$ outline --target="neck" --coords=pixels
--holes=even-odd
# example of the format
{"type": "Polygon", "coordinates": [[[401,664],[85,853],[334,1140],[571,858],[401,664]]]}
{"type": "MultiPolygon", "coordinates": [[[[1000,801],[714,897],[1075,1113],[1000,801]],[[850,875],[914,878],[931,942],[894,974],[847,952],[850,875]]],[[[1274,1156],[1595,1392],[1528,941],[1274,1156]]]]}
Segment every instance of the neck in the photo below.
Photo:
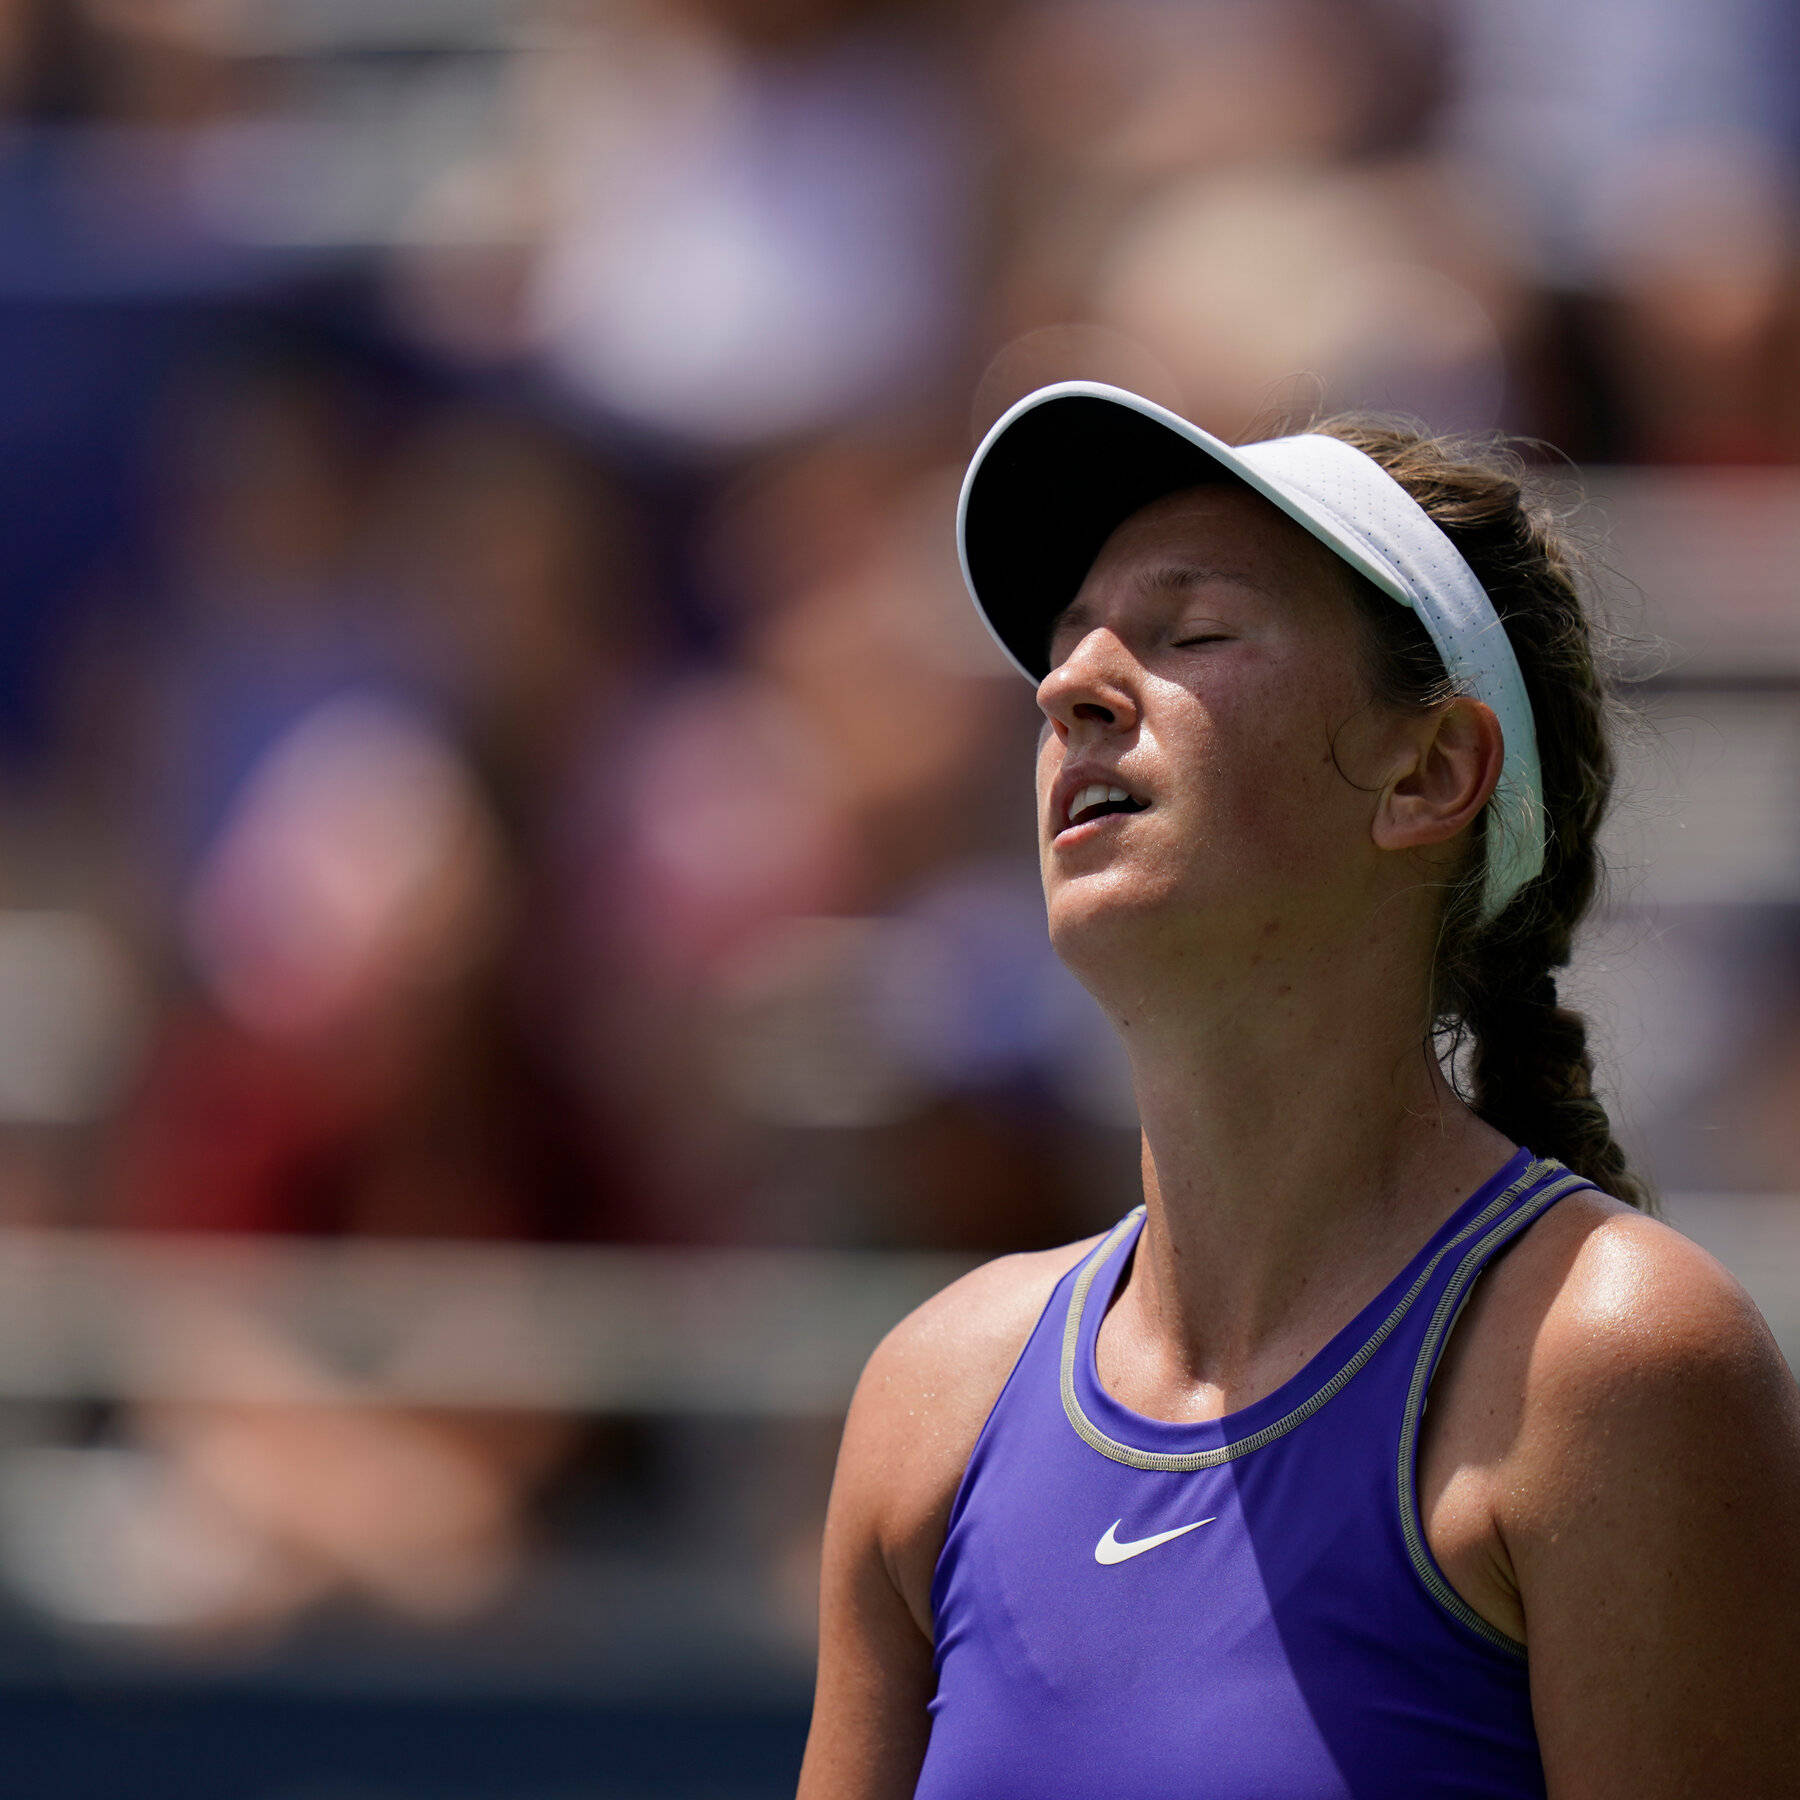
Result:
{"type": "Polygon", "coordinates": [[[1254,956],[1208,957],[1206,972],[1163,980],[1125,1005],[1104,1000],[1130,1056],[1142,1128],[1146,1222],[1121,1310],[1126,1332],[1154,1345],[1163,1387],[1246,1397],[1270,1370],[1314,1349],[1357,1312],[1469,1193],[1504,1163],[1514,1147],[1455,1097],[1425,1039],[1424,956],[1408,943],[1369,941],[1266,947],[1254,956]]]}

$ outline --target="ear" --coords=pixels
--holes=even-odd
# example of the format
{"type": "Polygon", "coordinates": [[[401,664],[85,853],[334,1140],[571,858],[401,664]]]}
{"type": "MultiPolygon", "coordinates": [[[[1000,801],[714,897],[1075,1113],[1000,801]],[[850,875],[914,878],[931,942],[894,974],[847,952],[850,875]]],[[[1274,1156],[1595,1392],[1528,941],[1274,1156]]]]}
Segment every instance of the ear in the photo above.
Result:
{"type": "Polygon", "coordinates": [[[1371,835],[1378,848],[1400,850],[1448,842],[1471,825],[1493,792],[1501,772],[1504,750],[1502,730],[1492,709],[1480,700],[1460,696],[1419,719],[1408,740],[1410,754],[1382,791],[1371,824],[1371,835]]]}

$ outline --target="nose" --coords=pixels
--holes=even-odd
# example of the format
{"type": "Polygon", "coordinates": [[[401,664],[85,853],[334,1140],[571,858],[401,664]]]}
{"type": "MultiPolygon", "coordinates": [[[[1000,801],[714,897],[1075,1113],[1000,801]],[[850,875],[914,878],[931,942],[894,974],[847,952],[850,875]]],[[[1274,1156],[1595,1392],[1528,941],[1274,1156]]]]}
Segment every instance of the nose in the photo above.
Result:
{"type": "Polygon", "coordinates": [[[1133,659],[1113,630],[1098,625],[1083,636],[1064,659],[1048,672],[1037,688],[1037,705],[1063,740],[1083,722],[1105,729],[1128,730],[1138,724],[1139,710],[1133,678],[1133,659]]]}

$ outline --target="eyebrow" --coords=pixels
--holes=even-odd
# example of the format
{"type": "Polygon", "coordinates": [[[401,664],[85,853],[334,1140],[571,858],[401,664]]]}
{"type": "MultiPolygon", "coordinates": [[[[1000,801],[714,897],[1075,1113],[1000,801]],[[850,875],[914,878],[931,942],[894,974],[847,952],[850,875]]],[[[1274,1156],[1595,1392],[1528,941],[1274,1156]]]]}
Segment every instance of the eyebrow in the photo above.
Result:
{"type": "MultiPolygon", "coordinates": [[[[1132,587],[1137,594],[1177,593],[1216,582],[1226,582],[1250,589],[1268,598],[1279,597],[1264,581],[1244,570],[1196,564],[1170,564],[1150,568],[1133,577],[1132,587]]],[[[1076,598],[1050,620],[1048,636],[1052,638],[1069,628],[1090,629],[1094,619],[1091,608],[1076,598]]]]}

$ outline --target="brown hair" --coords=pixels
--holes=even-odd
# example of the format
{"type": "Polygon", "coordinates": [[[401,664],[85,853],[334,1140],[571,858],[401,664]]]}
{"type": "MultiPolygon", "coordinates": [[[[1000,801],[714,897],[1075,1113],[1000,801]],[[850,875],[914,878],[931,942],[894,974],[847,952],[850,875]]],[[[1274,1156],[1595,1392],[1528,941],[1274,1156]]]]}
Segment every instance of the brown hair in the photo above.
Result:
{"type": "MultiPolygon", "coordinates": [[[[1552,1156],[1622,1201],[1649,1208],[1650,1188],[1632,1171],[1595,1089],[1585,1018],[1558,1001],[1555,976],[1570,961],[1575,932],[1592,904],[1603,871],[1596,839],[1615,779],[1608,723],[1610,705],[1581,596],[1576,552],[1546,503],[1528,493],[1523,461],[1498,440],[1448,440],[1384,419],[1346,414],[1309,427],[1363,450],[1408,490],[1456,546],[1487,590],[1514,649],[1534,713],[1542,775],[1547,847],[1544,868],[1491,921],[1482,918],[1484,812],[1475,829],[1471,854],[1449,884],[1433,970],[1432,1037],[1467,1079],[1469,1103],[1484,1120],[1541,1156],[1552,1156]]],[[[1382,702],[1410,709],[1436,705],[1456,691],[1419,618],[1355,576],[1374,692],[1382,702]]]]}

